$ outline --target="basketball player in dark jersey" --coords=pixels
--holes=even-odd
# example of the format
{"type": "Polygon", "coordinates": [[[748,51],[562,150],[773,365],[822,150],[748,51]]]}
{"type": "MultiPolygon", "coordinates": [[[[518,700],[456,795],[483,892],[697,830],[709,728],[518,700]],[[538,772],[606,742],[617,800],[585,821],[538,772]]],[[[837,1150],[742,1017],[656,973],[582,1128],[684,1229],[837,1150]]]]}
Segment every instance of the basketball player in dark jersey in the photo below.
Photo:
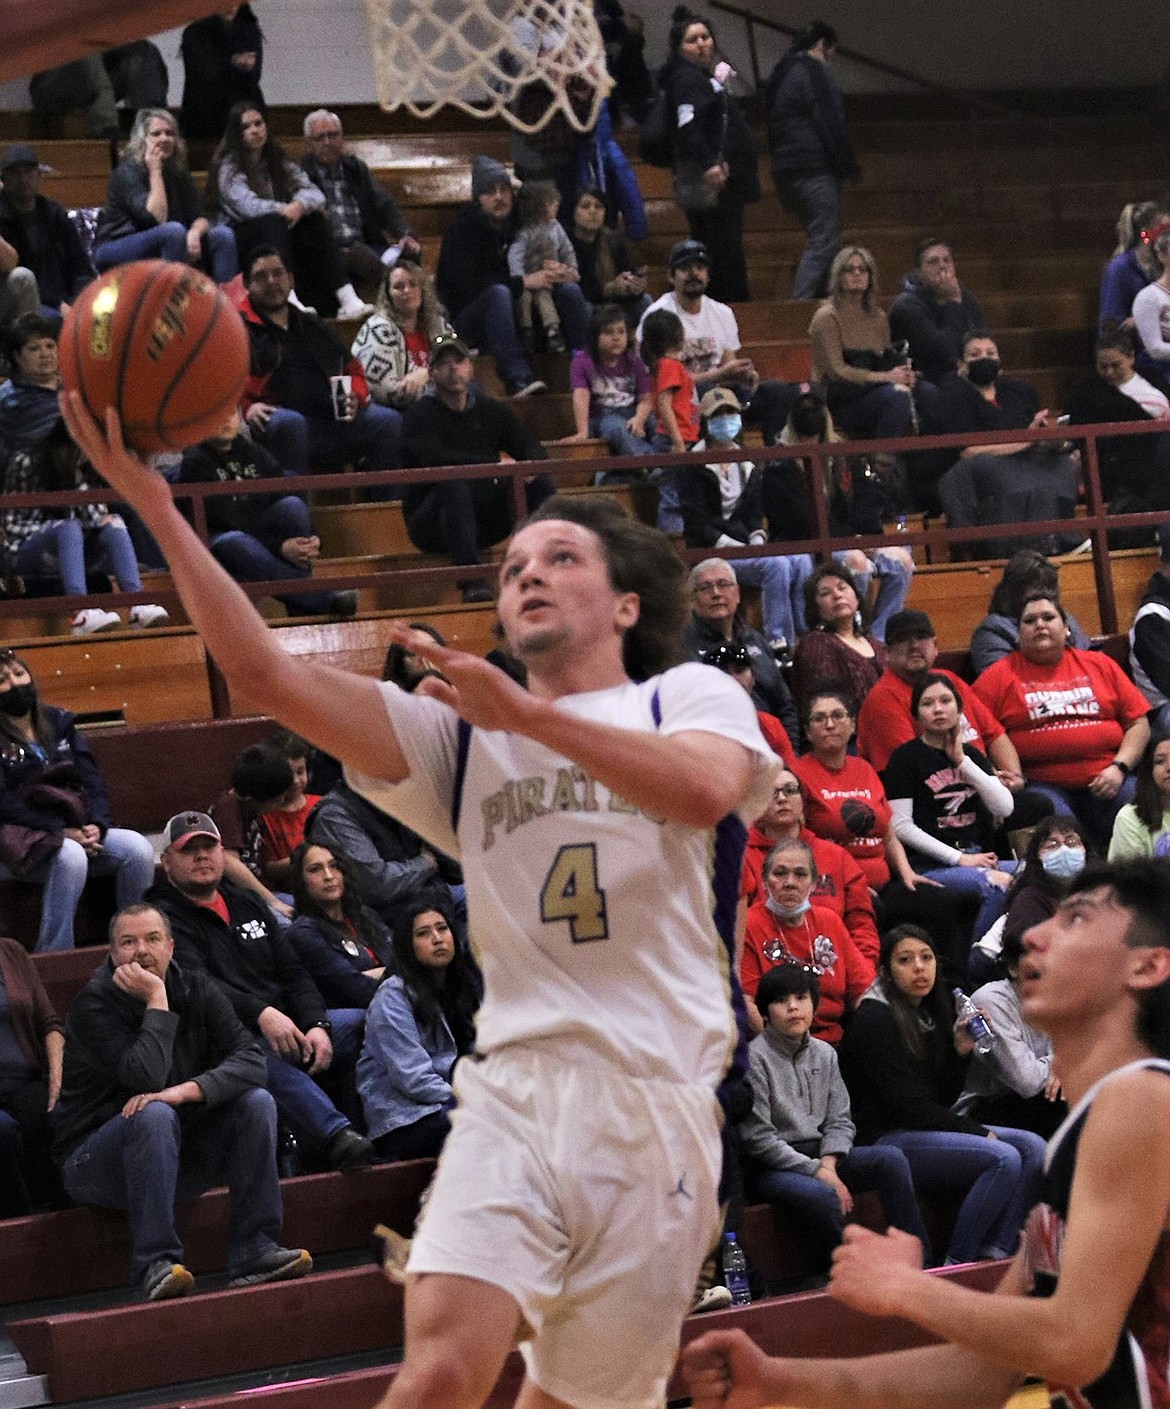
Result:
{"type": "Polygon", "coordinates": [[[692,1343],[685,1355],[695,1409],[753,1409],[770,1404],[828,1409],[998,1409],[1029,1374],[1044,1378],[1059,1409],[1170,1409],[1170,860],[1153,859],[1087,870],[1051,919],[1025,933],[1020,993],[1024,1016],[1054,1040],[1053,1064],[1071,1112],[1050,1143],[1040,1202],[1030,1216],[1020,1249],[994,1295],[967,1289],[921,1272],[916,1240],[895,1230],[883,1236],[852,1226],[835,1256],[831,1294],[858,1310],[910,1320],[949,1344],[848,1360],[790,1360],[766,1357],[741,1331],[712,1332],[692,1343]]]}

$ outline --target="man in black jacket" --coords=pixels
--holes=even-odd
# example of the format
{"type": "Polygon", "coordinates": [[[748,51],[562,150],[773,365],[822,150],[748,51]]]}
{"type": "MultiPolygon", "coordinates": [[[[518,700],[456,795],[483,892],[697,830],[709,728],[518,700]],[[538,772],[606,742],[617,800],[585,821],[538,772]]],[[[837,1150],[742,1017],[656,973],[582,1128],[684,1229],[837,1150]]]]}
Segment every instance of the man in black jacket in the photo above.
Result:
{"type": "MultiPolygon", "coordinates": [[[[523,286],[531,290],[551,286],[546,270],[512,281],[506,255],[517,229],[511,180],[504,165],[482,154],[473,159],[471,177],[472,201],[459,211],[443,236],[436,271],[437,290],[451,317],[456,332],[468,345],[487,349],[495,358],[498,374],[511,396],[526,396],[545,389],[544,382],[535,381],[517,332],[513,300],[523,286]]],[[[575,348],[583,346],[587,310],[578,285],[559,285],[553,291],[568,343],[575,348]],[[570,288],[576,293],[576,312],[569,304],[564,289],[570,288]]]]}
{"type": "Polygon", "coordinates": [[[835,30],[823,21],[814,21],[797,37],[768,80],[765,102],[773,177],[781,203],[804,227],[807,243],[794,273],[792,298],[809,299],[823,295],[829,268],[840,246],[843,218],[842,181],[859,178],[860,171],[845,125],[843,93],[829,65],[838,42],[835,30]]]}
{"type": "MultiPolygon", "coordinates": [[[[474,381],[470,350],[460,337],[447,333],[433,339],[429,358],[434,394],[421,397],[408,408],[403,422],[403,455],[406,466],[466,465],[485,464],[499,459],[502,453],[517,461],[548,459],[546,450],[506,405],[487,396],[474,381]]],[[[483,478],[415,484],[404,490],[403,505],[409,538],[421,551],[448,555],[456,565],[479,563],[479,550],[505,538],[514,524],[508,479],[483,478]]],[[[524,484],[529,513],[554,491],[548,476],[536,475],[524,484]]],[[[459,583],[465,603],[491,601],[491,591],[481,578],[459,583]]]]}
{"type": "Polygon", "coordinates": [[[906,277],[889,311],[891,333],[893,340],[907,342],[915,370],[934,385],[955,372],[961,358],[963,343],[971,334],[986,333],[987,325],[983,311],[973,294],[959,282],[950,245],[936,236],[927,236],[916,247],[914,271],[906,277]]]}
{"type": "MultiPolygon", "coordinates": [[[[95,277],[95,269],[64,207],[39,193],[40,166],[33,148],[23,143],[7,147],[0,160],[0,270],[7,260],[35,278],[40,309],[48,313],[64,315],[81,289],[95,277]],[[10,247],[13,255],[8,255],[4,247],[10,247]]],[[[13,270],[4,270],[10,281],[13,270]]]]}
{"type": "Polygon", "coordinates": [[[309,1252],[277,1245],[283,1209],[275,1158],[276,1110],[264,1086],[265,1066],[259,1049],[217,986],[204,972],[184,972],[173,963],[174,945],[165,915],[147,903],[120,910],[111,923],[109,957],[74,1001],[67,1023],[57,1145],[65,1189],[75,1201],[126,1210],[132,1235],[132,1278],[149,1301],[172,1298],[190,1291],[194,1279],[182,1262],[183,1248],[174,1226],[174,1205],[216,1185],[227,1184],[231,1201],[227,1266],[232,1286],[299,1278],[313,1268],[309,1252]]]}
{"type": "Polygon", "coordinates": [[[422,250],[393,195],[375,179],[366,161],[344,150],[345,139],[340,117],[334,112],[318,108],[304,119],[304,134],[310,149],[300,162],[312,182],[325,194],[328,218],[347,270],[360,296],[370,302],[376,298],[387,267],[399,256],[418,260],[422,250]]]}
{"type": "Polygon", "coordinates": [[[223,847],[216,824],[205,813],[185,812],[172,817],[165,828],[162,864],[167,878],[153,887],[148,897],[171,921],[179,958],[186,971],[205,973],[217,983],[245,1027],[263,1039],[268,1085],[283,1119],[305,1148],[318,1152],[332,1168],[353,1168],[370,1163],[375,1152],[314,1079],[329,1072],[332,1080],[345,1082],[352,1100],[352,1075],[362,1038],[364,1011],[330,1010],[263,902],[251,892],[223,881],[223,847]]]}
{"type": "Polygon", "coordinates": [[[1134,680],[1151,705],[1149,721],[1155,738],[1165,737],[1170,728],[1170,526],[1163,525],[1158,528],[1159,564],[1151,576],[1129,633],[1129,663],[1134,680]]]}

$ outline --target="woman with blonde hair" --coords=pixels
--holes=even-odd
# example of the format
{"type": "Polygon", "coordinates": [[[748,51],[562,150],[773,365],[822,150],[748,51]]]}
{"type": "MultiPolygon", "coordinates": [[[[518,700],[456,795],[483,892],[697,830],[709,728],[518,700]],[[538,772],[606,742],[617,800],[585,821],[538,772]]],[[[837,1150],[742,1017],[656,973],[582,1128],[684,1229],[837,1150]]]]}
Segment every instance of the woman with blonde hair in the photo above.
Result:
{"type": "Polygon", "coordinates": [[[1139,292],[1159,276],[1160,268],[1142,237],[1168,218],[1161,202],[1151,201],[1128,202],[1122,209],[1117,226],[1117,245],[1103,272],[1100,289],[1098,331],[1103,332],[1109,324],[1132,332],[1134,326],[1132,313],[1135,298],[1139,292]]]}
{"type": "Polygon", "coordinates": [[[856,244],[842,249],[834,259],[829,272],[829,294],[815,313],[810,326],[813,378],[825,385],[828,408],[836,424],[855,438],[901,438],[911,433],[916,377],[905,354],[892,347],[888,318],[877,302],[877,267],[872,253],[856,244]]]}
{"type": "Polygon", "coordinates": [[[211,223],[202,210],[202,201],[188,169],[186,145],[171,114],[163,108],[143,108],[137,113],[122,162],[110,175],[105,202],[95,235],[94,262],[100,271],[129,261],[152,258],[189,263],[203,268],[219,283],[229,282],[238,272],[236,241],[228,226],[211,223]]]}
{"type": "Polygon", "coordinates": [[[403,410],[422,395],[430,383],[428,359],[430,343],[437,335],[452,331],[432,280],[413,260],[400,259],[385,273],[376,299],[375,312],[361,325],[352,347],[352,355],[361,363],[372,399],[377,403],[403,410]]]}

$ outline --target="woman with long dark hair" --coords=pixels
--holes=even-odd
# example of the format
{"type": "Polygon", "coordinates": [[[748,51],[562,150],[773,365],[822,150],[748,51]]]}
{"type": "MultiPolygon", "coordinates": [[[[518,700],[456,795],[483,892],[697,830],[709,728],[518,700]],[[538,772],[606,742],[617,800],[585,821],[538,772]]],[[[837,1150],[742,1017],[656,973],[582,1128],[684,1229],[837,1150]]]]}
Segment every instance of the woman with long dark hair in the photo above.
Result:
{"type": "Polygon", "coordinates": [[[285,933],[330,1008],[366,1008],[375,995],[391,957],[390,933],[379,915],[360,901],[360,891],[348,859],[323,845],[303,841],[292,853],[290,879],[296,917],[285,933]]]}
{"type": "Polygon", "coordinates": [[[1142,857],[1170,855],[1170,738],[1153,738],[1147,746],[1134,770],[1135,792],[1133,801],[1122,807],[1116,816],[1107,859],[1111,862],[1142,857]]]}
{"type": "Polygon", "coordinates": [[[904,924],[883,935],[876,981],[858,1006],[839,1049],[860,1143],[892,1144],[906,1153],[917,1189],[946,1188],[967,1189],[947,1252],[948,1262],[967,1262],[982,1257],[1009,1257],[1037,1193],[1043,1168],[1044,1140],[1029,1131],[986,1125],[955,1112],[952,1105],[962,1090],[972,1040],[965,1030],[956,1026],[952,1001],[938,975],[938,955],[928,931],[904,924]]]}
{"type": "Polygon", "coordinates": [[[456,940],[450,915],[431,898],[421,898],[401,912],[393,930],[394,971],[386,976],[368,1009],[365,1039],[355,1072],[369,1136],[383,1159],[398,1160],[438,1156],[450,1128],[448,1113],[452,1106],[451,1073],[456,1060],[474,1046],[474,1016],[481,994],[478,971],[456,940]]]}
{"type": "Polygon", "coordinates": [[[755,138],[738,102],[732,98],[727,86],[732,72],[727,64],[719,62],[715,38],[710,22],[679,4],[673,12],[669,40],[669,57],[658,79],[667,93],[674,150],[673,172],[675,201],[685,213],[692,237],[705,245],[710,258],[709,296],[722,302],[739,302],[751,299],[743,242],[743,206],[760,199],[755,138]]]}
{"type": "MultiPolygon", "coordinates": [[[[1009,558],[989,600],[987,614],[972,633],[969,647],[973,672],[979,674],[991,664],[1016,648],[1019,640],[1019,618],[1026,597],[1033,591],[1043,591],[1056,601],[1059,597],[1059,581],[1057,569],[1042,553],[1034,549],[1020,549],[1009,558]]],[[[1088,650],[1092,643],[1073,615],[1065,612],[1069,646],[1088,650]]]]}
{"type": "Polygon", "coordinates": [[[154,877],[155,857],[150,843],[137,832],[113,827],[108,793],[91,753],[68,711],[43,704],[27,665],[11,649],[0,650],[0,876],[25,880],[44,887],[37,952],[73,948],[73,916],[89,875],[114,875],[118,908],[140,901],[154,877]]]}
{"type": "Polygon", "coordinates": [[[241,268],[246,268],[250,251],[264,245],[275,247],[294,276],[298,294],[325,316],[365,319],[374,309],[359,298],[347,276],[342,258],[324,211],[325,196],[270,136],[265,114],[254,102],[240,101],[231,107],[222,139],[212,157],[207,176],[207,202],[220,212],[235,234],[241,268]]]}

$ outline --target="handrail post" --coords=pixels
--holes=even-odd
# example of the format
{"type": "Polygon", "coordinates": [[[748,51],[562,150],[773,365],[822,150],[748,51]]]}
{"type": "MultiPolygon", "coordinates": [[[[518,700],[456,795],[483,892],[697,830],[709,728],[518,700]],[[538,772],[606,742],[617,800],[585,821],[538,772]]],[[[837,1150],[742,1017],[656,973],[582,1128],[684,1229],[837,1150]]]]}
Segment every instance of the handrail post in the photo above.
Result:
{"type": "Polygon", "coordinates": [[[762,70],[760,66],[756,38],[754,17],[749,13],[746,17],[747,40],[751,65],[754,81],[754,90],[758,96],[761,89],[762,70]]]}
{"type": "Polygon", "coordinates": [[[1085,437],[1084,471],[1088,504],[1094,573],[1101,630],[1103,634],[1114,634],[1118,629],[1117,607],[1108,544],[1105,507],[1102,494],[1099,466],[1097,435],[1091,430],[1085,437]]]}

